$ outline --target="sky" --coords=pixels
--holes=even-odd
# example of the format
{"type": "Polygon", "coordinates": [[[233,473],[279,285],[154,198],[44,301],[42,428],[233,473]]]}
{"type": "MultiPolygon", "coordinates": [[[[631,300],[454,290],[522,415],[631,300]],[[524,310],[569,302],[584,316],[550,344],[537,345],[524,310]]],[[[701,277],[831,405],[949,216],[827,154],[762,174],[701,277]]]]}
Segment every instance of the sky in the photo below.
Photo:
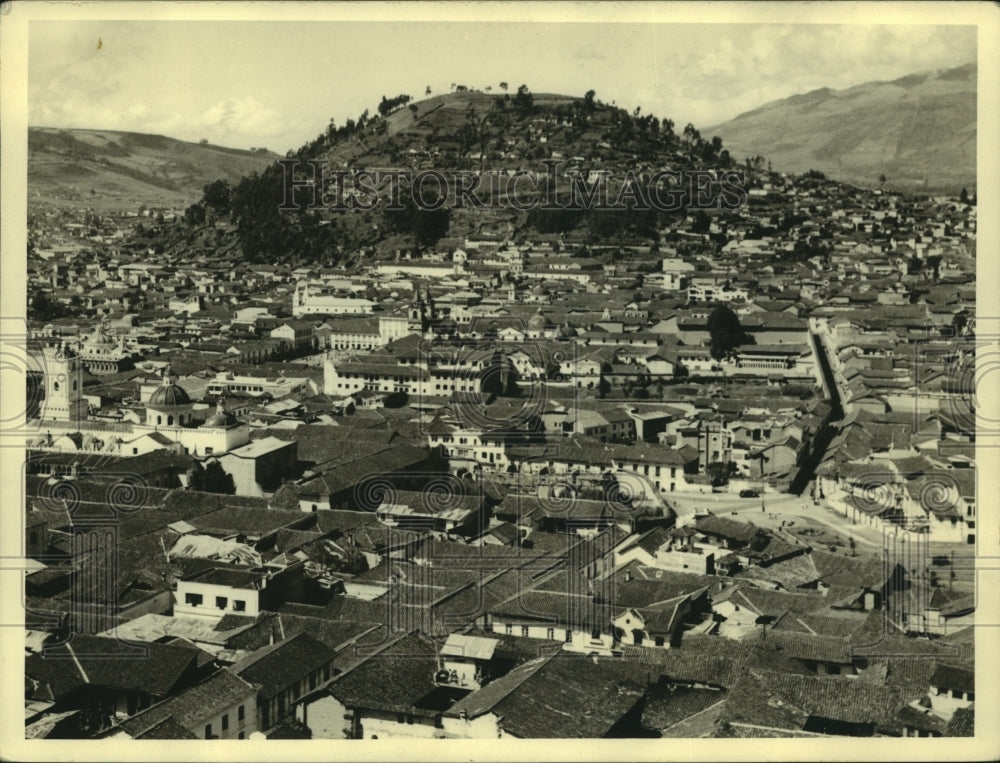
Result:
{"type": "Polygon", "coordinates": [[[598,100],[672,119],[679,127],[691,121],[700,131],[773,100],[823,87],[838,88],[976,61],[976,28],[971,26],[774,24],[381,22],[183,21],[31,21],[29,28],[29,125],[86,128],[154,133],[239,148],[265,147],[282,154],[315,138],[333,118],[338,125],[368,109],[374,114],[381,97],[407,93],[420,100],[429,84],[434,94],[450,91],[452,83],[480,89],[527,84],[531,91],[581,95],[593,88],[598,100]]]}

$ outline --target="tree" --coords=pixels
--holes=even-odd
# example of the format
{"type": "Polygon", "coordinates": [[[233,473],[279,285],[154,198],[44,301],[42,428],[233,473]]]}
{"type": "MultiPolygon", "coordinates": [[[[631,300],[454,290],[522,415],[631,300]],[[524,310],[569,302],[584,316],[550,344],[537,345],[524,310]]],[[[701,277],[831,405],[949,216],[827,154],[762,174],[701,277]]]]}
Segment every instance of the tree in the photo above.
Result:
{"type": "Polygon", "coordinates": [[[507,92],[508,88],[509,87],[507,82],[501,82],[499,83],[499,87],[505,92],[507,92]]]}
{"type": "Polygon", "coordinates": [[[203,193],[202,202],[206,208],[216,214],[220,214],[228,212],[231,200],[232,190],[228,182],[222,179],[220,179],[206,185],[203,189],[203,193]]]}
{"type": "Polygon", "coordinates": [[[584,97],[584,108],[587,113],[593,112],[595,108],[595,91],[592,89],[587,91],[584,97]]]}
{"type": "Polygon", "coordinates": [[[729,480],[729,476],[732,471],[729,464],[722,462],[713,462],[706,467],[706,473],[711,478],[712,486],[719,486],[727,484],[729,480]]]}
{"type": "Polygon", "coordinates": [[[185,220],[189,226],[194,226],[204,224],[206,218],[204,205],[196,203],[187,208],[185,212],[185,220]]]}
{"type": "Polygon", "coordinates": [[[887,176],[883,173],[878,176],[880,187],[884,186],[884,185],[887,180],[887,176]]]}
{"type": "Polygon", "coordinates": [[[533,109],[533,96],[526,85],[522,84],[518,88],[517,92],[514,98],[514,106],[523,114],[529,114],[533,109]]]}
{"type": "Polygon", "coordinates": [[[611,386],[607,379],[602,374],[599,381],[598,386],[598,390],[599,398],[604,399],[611,391],[611,386]]]}
{"type": "Polygon", "coordinates": [[[707,325],[711,338],[711,354],[714,359],[719,360],[731,353],[734,348],[742,344],[752,343],[752,339],[744,330],[737,315],[728,305],[719,304],[708,317],[707,325]]]}
{"type": "Polygon", "coordinates": [[[432,90],[430,85],[426,85],[425,95],[429,96],[432,94],[432,90]]]}
{"type": "Polygon", "coordinates": [[[961,191],[960,198],[961,203],[965,204],[969,204],[969,195],[967,190],[964,186],[961,191]]]}
{"type": "Polygon", "coordinates": [[[211,461],[202,469],[196,469],[192,477],[192,488],[199,491],[212,493],[233,495],[236,491],[232,476],[226,472],[218,461],[211,461]]]}

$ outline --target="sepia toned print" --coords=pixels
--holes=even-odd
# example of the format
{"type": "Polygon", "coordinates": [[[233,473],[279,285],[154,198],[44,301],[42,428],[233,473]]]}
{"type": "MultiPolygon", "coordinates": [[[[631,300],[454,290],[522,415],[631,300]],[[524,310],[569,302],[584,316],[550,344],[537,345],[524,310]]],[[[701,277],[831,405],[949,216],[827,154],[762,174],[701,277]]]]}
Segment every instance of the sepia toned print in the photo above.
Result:
{"type": "Polygon", "coordinates": [[[251,757],[289,742],[408,753],[408,744],[472,742],[472,758],[515,740],[619,740],[665,760],[677,739],[749,754],[749,741],[840,744],[966,745],[986,733],[982,658],[996,548],[989,499],[992,409],[983,379],[999,330],[977,304],[981,199],[993,193],[977,168],[983,90],[976,25],[824,23],[581,23],[575,20],[366,20],[361,16],[306,20],[31,20],[27,28],[26,221],[20,306],[4,310],[5,365],[15,369],[23,392],[4,395],[3,460],[19,460],[22,552],[12,566],[23,591],[14,658],[24,677],[24,741],[118,743],[244,742],[251,757]]]}

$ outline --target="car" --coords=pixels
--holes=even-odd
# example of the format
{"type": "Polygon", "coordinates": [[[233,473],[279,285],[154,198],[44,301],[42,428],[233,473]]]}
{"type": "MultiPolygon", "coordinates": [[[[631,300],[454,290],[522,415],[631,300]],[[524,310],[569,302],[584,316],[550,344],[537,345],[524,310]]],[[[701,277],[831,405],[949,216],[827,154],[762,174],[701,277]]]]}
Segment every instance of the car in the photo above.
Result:
{"type": "Polygon", "coordinates": [[[754,490],[748,489],[744,489],[739,492],[739,496],[742,498],[756,498],[760,496],[759,492],[754,490]]]}

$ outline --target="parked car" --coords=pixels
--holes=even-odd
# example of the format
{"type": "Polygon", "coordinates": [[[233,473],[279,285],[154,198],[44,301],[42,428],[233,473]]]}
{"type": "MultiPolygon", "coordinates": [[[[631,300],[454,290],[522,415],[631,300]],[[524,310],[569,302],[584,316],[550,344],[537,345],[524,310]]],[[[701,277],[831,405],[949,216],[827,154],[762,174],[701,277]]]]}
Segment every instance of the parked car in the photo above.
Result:
{"type": "Polygon", "coordinates": [[[739,496],[742,498],[756,498],[760,496],[759,492],[755,490],[749,489],[744,489],[740,491],[739,496]]]}

